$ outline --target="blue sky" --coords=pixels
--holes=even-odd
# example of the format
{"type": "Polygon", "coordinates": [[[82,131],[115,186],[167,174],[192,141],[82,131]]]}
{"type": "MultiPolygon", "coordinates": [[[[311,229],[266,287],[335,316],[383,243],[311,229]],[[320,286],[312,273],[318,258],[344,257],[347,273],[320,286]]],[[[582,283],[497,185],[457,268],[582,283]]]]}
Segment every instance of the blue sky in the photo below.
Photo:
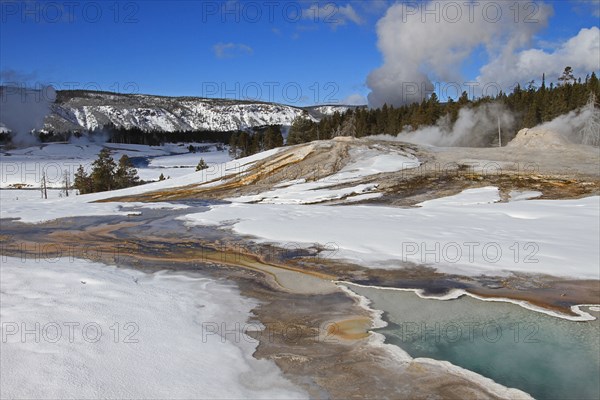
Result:
{"type": "MultiPolygon", "coordinates": [[[[392,3],[387,1],[343,2],[322,2],[317,11],[314,1],[227,2],[159,1],[89,2],[85,1],[15,2],[1,0],[0,65],[3,81],[25,81],[30,84],[51,82],[58,90],[70,87],[167,95],[254,98],[300,105],[341,102],[353,95],[355,99],[370,93],[365,83],[369,73],[383,64],[383,58],[377,47],[376,24],[392,3]],[[297,15],[297,10],[304,10],[304,18],[297,15]]],[[[559,1],[551,3],[555,10],[548,27],[536,34],[535,45],[548,49],[577,34],[580,29],[598,26],[597,3],[559,1]]],[[[461,71],[466,80],[476,77],[480,67],[489,60],[480,48],[463,61],[461,71]]]]}

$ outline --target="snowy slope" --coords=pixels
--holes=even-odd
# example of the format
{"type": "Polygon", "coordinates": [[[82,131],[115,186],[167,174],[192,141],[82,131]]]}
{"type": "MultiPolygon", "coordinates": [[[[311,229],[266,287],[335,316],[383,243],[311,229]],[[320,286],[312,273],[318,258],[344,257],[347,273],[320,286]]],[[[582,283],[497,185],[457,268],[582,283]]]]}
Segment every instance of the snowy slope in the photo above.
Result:
{"type": "Polygon", "coordinates": [[[60,132],[71,130],[89,130],[96,129],[108,124],[112,124],[118,127],[129,128],[135,127],[148,131],[204,130],[219,131],[229,131],[264,125],[291,125],[295,117],[302,116],[314,119],[308,111],[302,108],[273,103],[187,97],[169,97],[146,95],[131,95],[86,91],[59,92],[56,103],[51,106],[51,114],[46,118],[45,129],[60,132]]]}

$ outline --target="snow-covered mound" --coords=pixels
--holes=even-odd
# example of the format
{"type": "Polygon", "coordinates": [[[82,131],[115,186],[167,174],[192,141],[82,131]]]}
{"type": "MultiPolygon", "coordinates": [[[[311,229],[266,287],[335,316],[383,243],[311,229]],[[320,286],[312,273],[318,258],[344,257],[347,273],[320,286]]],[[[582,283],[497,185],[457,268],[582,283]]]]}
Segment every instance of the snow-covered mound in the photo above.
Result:
{"type": "MultiPolygon", "coordinates": [[[[312,176],[296,177],[292,180],[284,179],[269,190],[262,191],[259,193],[227,199],[236,202],[286,204],[305,204],[318,203],[341,199],[348,201],[357,201],[379,197],[383,194],[378,191],[378,184],[373,182],[361,183],[381,174],[400,171],[404,169],[418,167],[419,161],[412,155],[402,151],[375,144],[371,145],[359,145],[355,143],[349,148],[342,150],[346,157],[344,161],[347,165],[332,174],[316,179],[312,176]]],[[[317,144],[299,147],[304,151],[309,150],[308,154],[319,152],[317,144]]],[[[350,142],[347,138],[339,138],[334,141],[338,143],[350,142]]]]}
{"type": "Polygon", "coordinates": [[[220,165],[214,165],[209,169],[158,185],[145,185],[134,191],[128,190],[115,191],[106,196],[119,201],[166,201],[201,198],[213,198],[230,200],[236,202],[292,204],[307,204],[335,201],[359,201],[382,196],[379,186],[380,176],[418,167],[420,163],[411,150],[400,145],[385,145],[356,139],[340,137],[332,140],[318,141],[266,151],[247,158],[236,160],[220,165]]]}
{"type": "Polygon", "coordinates": [[[521,147],[542,149],[563,147],[572,143],[569,140],[559,133],[548,129],[533,128],[533,129],[524,128],[518,132],[514,139],[507,144],[507,147],[516,148],[521,147]]]}

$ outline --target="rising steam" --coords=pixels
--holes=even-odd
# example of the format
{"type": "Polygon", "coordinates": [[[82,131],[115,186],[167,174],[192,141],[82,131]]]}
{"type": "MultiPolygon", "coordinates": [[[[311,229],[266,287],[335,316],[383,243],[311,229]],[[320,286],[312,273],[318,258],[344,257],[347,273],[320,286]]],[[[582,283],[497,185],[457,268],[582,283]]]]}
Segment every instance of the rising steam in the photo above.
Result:
{"type": "Polygon", "coordinates": [[[56,93],[53,87],[49,86],[45,86],[38,89],[33,89],[20,86],[2,86],[0,89],[0,123],[10,130],[13,144],[20,146],[26,146],[34,144],[38,141],[32,134],[33,130],[38,130],[42,128],[46,117],[50,111],[50,105],[56,100],[56,93]]]}
{"type": "Polygon", "coordinates": [[[486,147],[498,144],[498,124],[502,133],[502,141],[506,144],[514,135],[515,117],[504,105],[497,103],[491,104],[484,104],[478,107],[464,107],[460,109],[456,122],[452,124],[448,115],[439,119],[436,125],[424,127],[417,130],[406,128],[397,136],[398,140],[413,143],[449,147],[457,146],[466,147],[486,147]]]}
{"type": "Polygon", "coordinates": [[[366,85],[372,90],[368,97],[370,107],[380,107],[385,103],[396,106],[420,101],[435,89],[442,100],[459,95],[464,89],[471,97],[485,95],[495,96],[501,89],[507,93],[518,83],[523,84],[532,80],[540,80],[543,73],[555,81],[567,65],[572,66],[577,76],[600,68],[600,29],[594,26],[582,29],[574,36],[556,44],[549,51],[536,45],[536,35],[547,26],[550,16],[554,13],[552,4],[539,1],[490,1],[486,0],[453,2],[435,1],[417,2],[396,2],[377,23],[378,47],[383,57],[383,64],[368,75],[366,85]],[[473,54],[486,55],[487,64],[478,66],[478,76],[465,77],[460,72],[473,54]]]}
{"type": "Polygon", "coordinates": [[[556,132],[564,137],[573,143],[593,145],[597,146],[600,145],[599,137],[600,133],[597,123],[600,117],[600,110],[596,107],[588,105],[587,106],[560,116],[548,122],[535,127],[531,130],[544,130],[556,132]]]}

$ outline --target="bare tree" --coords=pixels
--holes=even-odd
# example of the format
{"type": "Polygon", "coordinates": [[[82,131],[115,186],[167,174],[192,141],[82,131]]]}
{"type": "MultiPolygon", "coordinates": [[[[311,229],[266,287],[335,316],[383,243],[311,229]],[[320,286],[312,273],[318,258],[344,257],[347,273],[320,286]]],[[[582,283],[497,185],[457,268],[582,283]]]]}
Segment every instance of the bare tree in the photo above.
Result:
{"type": "Polygon", "coordinates": [[[67,170],[64,170],[63,175],[63,191],[66,197],[70,196],[69,195],[69,190],[71,185],[70,182],[70,178],[67,170]]]}
{"type": "Polygon", "coordinates": [[[41,193],[42,198],[47,199],[47,187],[46,176],[45,171],[43,171],[41,181],[40,187],[41,193]]]}

